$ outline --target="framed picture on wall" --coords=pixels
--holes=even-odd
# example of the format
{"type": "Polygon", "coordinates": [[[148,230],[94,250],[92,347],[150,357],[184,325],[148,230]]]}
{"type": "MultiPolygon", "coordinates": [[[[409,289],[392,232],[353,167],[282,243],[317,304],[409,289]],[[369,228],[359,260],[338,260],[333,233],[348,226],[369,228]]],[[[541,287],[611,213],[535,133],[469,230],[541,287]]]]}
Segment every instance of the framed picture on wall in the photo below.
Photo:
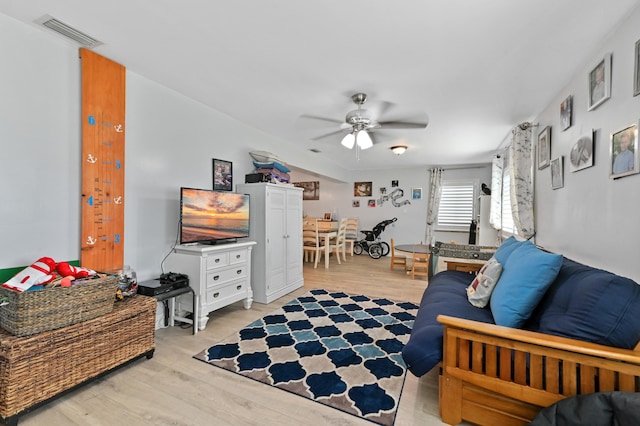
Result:
{"type": "Polygon", "coordinates": [[[232,191],[232,162],[217,159],[213,159],[213,189],[216,190],[228,191],[232,191]]]}
{"type": "Polygon", "coordinates": [[[560,105],[561,127],[562,132],[563,131],[569,128],[572,124],[572,110],[573,98],[570,94],[560,105]]]}
{"type": "Polygon", "coordinates": [[[611,134],[610,145],[610,178],[614,179],[630,175],[639,173],[640,169],[639,165],[638,142],[638,125],[635,124],[611,134]]]}
{"type": "Polygon", "coordinates": [[[550,162],[551,144],[551,127],[547,126],[539,133],[538,138],[537,146],[538,160],[538,169],[543,169],[549,166],[550,162]]]}
{"type": "Polygon", "coordinates": [[[633,93],[635,97],[640,94],[640,40],[635,42],[634,56],[635,60],[634,75],[634,91],[633,93]]]}
{"type": "Polygon", "coordinates": [[[608,99],[610,98],[611,78],[611,62],[612,56],[611,54],[607,54],[592,68],[588,75],[589,101],[588,110],[590,111],[596,108],[608,99]]]}
{"type": "Polygon", "coordinates": [[[372,196],[372,182],[355,182],[354,185],[354,196],[357,197],[368,197],[372,196]]]}
{"type": "Polygon", "coordinates": [[[569,156],[569,162],[571,171],[574,172],[593,166],[593,134],[581,137],[572,147],[569,156]]]}
{"type": "Polygon", "coordinates": [[[551,179],[552,189],[558,189],[563,187],[563,157],[561,156],[551,160],[551,179]]]}
{"type": "Polygon", "coordinates": [[[412,199],[416,200],[420,200],[422,197],[422,188],[412,188],[412,199]]]}
{"type": "Polygon", "coordinates": [[[311,181],[307,182],[298,182],[292,183],[296,187],[303,188],[303,200],[319,200],[319,181],[311,181]]]}

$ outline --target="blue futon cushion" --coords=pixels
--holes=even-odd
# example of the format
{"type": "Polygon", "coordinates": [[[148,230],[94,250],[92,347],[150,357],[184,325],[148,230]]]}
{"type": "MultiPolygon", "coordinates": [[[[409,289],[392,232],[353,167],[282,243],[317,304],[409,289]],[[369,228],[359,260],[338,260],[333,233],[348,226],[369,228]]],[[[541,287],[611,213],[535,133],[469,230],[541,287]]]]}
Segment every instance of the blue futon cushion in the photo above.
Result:
{"type": "Polygon", "coordinates": [[[489,323],[493,323],[493,318],[489,308],[477,308],[470,304],[467,298],[466,288],[476,276],[464,272],[456,271],[442,271],[434,276],[430,281],[424,293],[416,319],[408,342],[403,349],[402,356],[408,369],[416,376],[420,377],[428,372],[443,359],[443,325],[436,321],[438,315],[446,315],[489,323]]]}
{"type": "Polygon", "coordinates": [[[529,330],[611,346],[629,349],[633,349],[640,340],[640,285],[631,280],[603,270],[581,264],[564,257],[557,277],[545,294],[525,326],[529,330]]]}

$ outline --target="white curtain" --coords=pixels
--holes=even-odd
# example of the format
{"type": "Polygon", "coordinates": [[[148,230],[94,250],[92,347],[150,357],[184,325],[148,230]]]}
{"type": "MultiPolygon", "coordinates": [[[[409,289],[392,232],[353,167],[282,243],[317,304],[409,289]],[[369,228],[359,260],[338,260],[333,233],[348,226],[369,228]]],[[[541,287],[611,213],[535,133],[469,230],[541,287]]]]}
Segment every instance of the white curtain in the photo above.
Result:
{"type": "Polygon", "coordinates": [[[442,181],[443,169],[434,168],[429,170],[430,178],[430,187],[428,208],[427,215],[425,239],[425,243],[431,245],[435,243],[434,238],[433,229],[437,219],[442,189],[442,181]]]}
{"type": "Polygon", "coordinates": [[[503,162],[504,156],[497,155],[493,160],[492,165],[491,198],[489,223],[495,230],[502,230],[502,193],[503,171],[503,162]]]}
{"type": "Polygon", "coordinates": [[[535,235],[533,208],[534,197],[533,180],[532,148],[531,137],[532,132],[530,123],[525,123],[518,126],[514,129],[512,142],[509,148],[509,154],[511,207],[514,225],[517,230],[518,235],[527,239],[535,235]]]}

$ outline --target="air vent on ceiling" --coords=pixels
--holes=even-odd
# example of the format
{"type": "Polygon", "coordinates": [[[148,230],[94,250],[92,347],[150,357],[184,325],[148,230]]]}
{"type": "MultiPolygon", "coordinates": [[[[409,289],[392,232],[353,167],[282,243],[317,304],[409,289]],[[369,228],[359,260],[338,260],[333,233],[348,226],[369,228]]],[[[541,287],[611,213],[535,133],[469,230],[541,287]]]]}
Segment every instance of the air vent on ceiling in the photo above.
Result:
{"type": "Polygon", "coordinates": [[[44,26],[67,38],[72,40],[83,47],[89,48],[93,48],[103,44],[102,42],[74,28],[69,25],[54,18],[48,15],[46,15],[34,21],[37,23],[44,26]]]}

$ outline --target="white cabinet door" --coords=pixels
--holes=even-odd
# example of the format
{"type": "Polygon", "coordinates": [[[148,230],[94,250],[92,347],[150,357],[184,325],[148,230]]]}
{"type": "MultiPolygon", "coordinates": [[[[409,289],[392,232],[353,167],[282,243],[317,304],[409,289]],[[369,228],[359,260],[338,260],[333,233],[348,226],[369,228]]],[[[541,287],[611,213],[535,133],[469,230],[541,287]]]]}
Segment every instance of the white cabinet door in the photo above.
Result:
{"type": "Polygon", "coordinates": [[[269,294],[276,292],[284,288],[286,281],[286,268],[285,270],[287,249],[286,240],[286,220],[287,216],[286,203],[287,199],[285,191],[277,188],[269,188],[267,192],[267,199],[266,203],[267,219],[266,225],[267,229],[266,241],[267,271],[267,286],[266,293],[269,294]]]}
{"type": "Polygon", "coordinates": [[[286,252],[286,271],[287,275],[286,280],[287,284],[291,284],[295,282],[303,280],[303,266],[301,261],[302,255],[302,198],[300,192],[288,191],[287,196],[287,209],[286,224],[287,234],[286,243],[287,247],[286,252]]]}

